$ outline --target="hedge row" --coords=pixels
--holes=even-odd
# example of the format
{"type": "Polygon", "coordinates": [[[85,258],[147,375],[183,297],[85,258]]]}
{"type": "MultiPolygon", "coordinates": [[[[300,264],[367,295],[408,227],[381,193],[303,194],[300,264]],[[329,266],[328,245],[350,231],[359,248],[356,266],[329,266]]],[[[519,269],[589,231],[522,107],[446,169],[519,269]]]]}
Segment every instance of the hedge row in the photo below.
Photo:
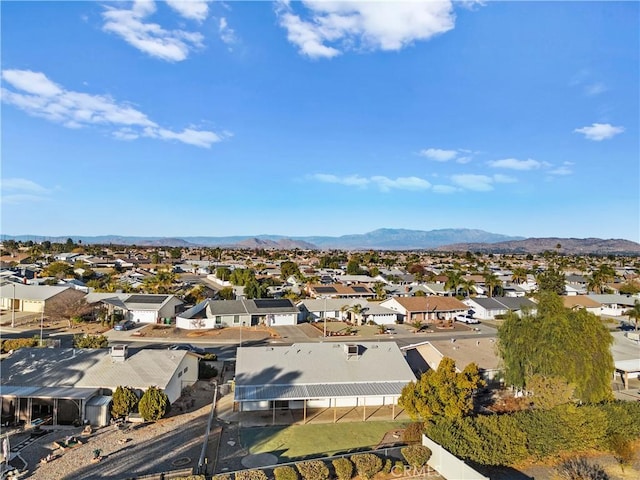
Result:
{"type": "Polygon", "coordinates": [[[39,344],[39,337],[33,337],[31,338],[22,338],[6,339],[1,341],[0,351],[3,353],[7,353],[10,351],[14,351],[21,348],[26,348],[37,347],[39,344]]]}
{"type": "Polygon", "coordinates": [[[439,417],[425,424],[425,431],[428,436],[458,457],[486,465],[510,465],[529,458],[540,459],[562,453],[583,451],[591,449],[610,450],[612,439],[621,437],[631,439],[640,437],[640,403],[616,401],[601,404],[577,406],[572,404],[564,405],[548,410],[523,411],[505,415],[467,417],[460,419],[447,419],[439,417]]]}
{"type": "MultiPolygon", "coordinates": [[[[394,465],[388,458],[385,463],[379,456],[369,453],[355,454],[348,458],[338,458],[331,461],[337,480],[351,480],[356,472],[362,479],[369,479],[381,471],[389,474],[393,468],[397,468],[400,472],[404,471],[402,462],[398,462],[394,465]]],[[[295,468],[290,466],[279,466],[274,469],[273,474],[275,480],[327,480],[330,476],[330,470],[323,460],[312,460],[310,461],[303,461],[295,464],[295,468]]],[[[229,474],[221,474],[214,476],[212,480],[266,480],[267,476],[263,470],[257,469],[236,472],[233,476],[229,474]]],[[[420,466],[426,462],[432,453],[428,448],[416,445],[401,449],[406,459],[420,466]]]]}

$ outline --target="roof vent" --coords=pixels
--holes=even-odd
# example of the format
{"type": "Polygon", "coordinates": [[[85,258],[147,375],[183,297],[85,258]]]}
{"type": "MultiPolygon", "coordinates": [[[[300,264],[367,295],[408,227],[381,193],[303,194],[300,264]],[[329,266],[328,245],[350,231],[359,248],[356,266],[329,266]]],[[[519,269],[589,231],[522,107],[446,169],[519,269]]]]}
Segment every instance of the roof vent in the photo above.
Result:
{"type": "Polygon", "coordinates": [[[360,350],[359,345],[355,344],[345,344],[344,346],[344,350],[347,357],[347,360],[353,359],[357,359],[358,358],[360,354],[360,350]]]}
{"type": "Polygon", "coordinates": [[[127,345],[115,345],[111,347],[111,356],[112,362],[124,362],[127,357],[127,345]]]}

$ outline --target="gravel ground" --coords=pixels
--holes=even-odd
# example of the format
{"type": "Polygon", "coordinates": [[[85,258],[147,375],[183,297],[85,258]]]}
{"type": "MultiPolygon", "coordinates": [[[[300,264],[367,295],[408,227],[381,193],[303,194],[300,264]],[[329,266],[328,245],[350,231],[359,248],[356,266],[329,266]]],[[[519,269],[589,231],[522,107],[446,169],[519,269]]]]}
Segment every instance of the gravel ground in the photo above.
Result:
{"type": "Polygon", "coordinates": [[[189,412],[176,414],[155,423],[141,424],[131,428],[126,432],[122,432],[115,426],[104,427],[87,436],[80,435],[81,429],[60,431],[50,434],[26,447],[19,454],[28,464],[28,478],[37,480],[68,479],[117,479],[196,466],[200,454],[213,394],[213,387],[206,382],[198,382],[197,387],[192,396],[197,402],[189,412]],[[75,435],[83,442],[81,446],[63,451],[53,445],[54,441],[63,439],[69,435],[75,435]],[[92,462],[93,452],[100,448],[103,459],[99,462],[92,462]],[[51,452],[56,457],[50,462],[44,464],[39,461],[51,452]]]}

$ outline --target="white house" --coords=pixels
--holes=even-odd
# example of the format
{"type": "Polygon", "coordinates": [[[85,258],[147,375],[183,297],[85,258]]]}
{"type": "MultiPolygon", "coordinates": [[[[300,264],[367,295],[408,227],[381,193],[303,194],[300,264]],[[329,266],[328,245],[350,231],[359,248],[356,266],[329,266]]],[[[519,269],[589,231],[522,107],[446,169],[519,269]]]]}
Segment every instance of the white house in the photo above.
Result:
{"type": "Polygon", "coordinates": [[[112,293],[89,293],[86,298],[87,302],[92,304],[99,303],[105,306],[109,312],[118,311],[122,312],[125,320],[129,320],[136,323],[145,323],[149,324],[158,323],[162,323],[164,319],[169,319],[175,317],[176,313],[176,308],[184,303],[174,295],[154,294],[134,294],[112,293]]]}
{"type": "Polygon", "coordinates": [[[217,300],[207,299],[182,313],[176,317],[176,327],[187,329],[206,329],[230,327],[252,326],[262,324],[269,326],[294,325],[298,323],[299,310],[290,299],[259,299],[217,300]]]}
{"type": "Polygon", "coordinates": [[[298,409],[340,407],[395,405],[404,388],[410,381],[415,381],[415,377],[397,345],[393,342],[331,343],[302,343],[285,346],[252,347],[239,349],[237,355],[234,400],[238,403],[240,411],[268,410],[281,408],[298,409]]]}

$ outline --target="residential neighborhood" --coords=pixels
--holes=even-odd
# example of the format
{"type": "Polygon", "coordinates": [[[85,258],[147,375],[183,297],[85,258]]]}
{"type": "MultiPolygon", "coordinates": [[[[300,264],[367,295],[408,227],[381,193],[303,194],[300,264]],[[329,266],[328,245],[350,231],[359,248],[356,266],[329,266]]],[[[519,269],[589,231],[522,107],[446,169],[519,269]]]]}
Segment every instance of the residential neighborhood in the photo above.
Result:
{"type": "MultiPolygon", "coordinates": [[[[637,257],[582,257],[557,255],[446,254],[429,252],[344,252],[344,261],[322,268],[334,252],[222,249],[213,261],[207,249],[162,250],[157,248],[78,246],[66,254],[35,253],[32,245],[9,244],[3,247],[0,293],[2,338],[21,336],[19,332],[37,332],[34,348],[25,347],[3,354],[1,383],[2,425],[19,435],[34,428],[54,431],[87,425],[96,430],[114,428],[114,394],[127,386],[139,399],[151,388],[158,388],[171,406],[171,419],[193,414],[198,403],[205,419],[207,408],[215,410],[214,422],[229,422],[241,429],[290,425],[308,426],[360,421],[367,425],[390,421],[402,426],[413,420],[404,399],[406,386],[439,369],[444,359],[452,359],[459,373],[477,367],[484,394],[475,398],[479,412],[493,412],[507,402],[518,402],[529,395],[508,383],[498,344],[503,323],[538,315],[541,289],[555,288],[567,312],[592,314],[612,337],[611,353],[614,361],[609,390],[614,397],[629,404],[640,401],[640,349],[635,308],[640,305],[640,271],[637,257]],[[90,250],[112,262],[109,267],[96,267],[91,254],[81,256],[93,264],[80,263],[78,252],[90,250]],[[93,348],[80,348],[77,336],[91,340],[97,334],[106,342],[93,348]],[[572,295],[578,276],[585,287],[580,295],[572,295]],[[130,278],[145,279],[136,285],[130,278]]],[[[222,461],[222,447],[211,447],[235,432],[222,428],[217,440],[204,432],[196,434],[206,448],[208,467],[194,463],[190,471],[211,474],[242,465],[222,461]]],[[[25,468],[36,475],[38,470],[25,459],[25,468]]],[[[140,414],[132,412],[124,424],[131,424],[140,414]]],[[[474,478],[493,478],[477,471],[474,478]]]]}

